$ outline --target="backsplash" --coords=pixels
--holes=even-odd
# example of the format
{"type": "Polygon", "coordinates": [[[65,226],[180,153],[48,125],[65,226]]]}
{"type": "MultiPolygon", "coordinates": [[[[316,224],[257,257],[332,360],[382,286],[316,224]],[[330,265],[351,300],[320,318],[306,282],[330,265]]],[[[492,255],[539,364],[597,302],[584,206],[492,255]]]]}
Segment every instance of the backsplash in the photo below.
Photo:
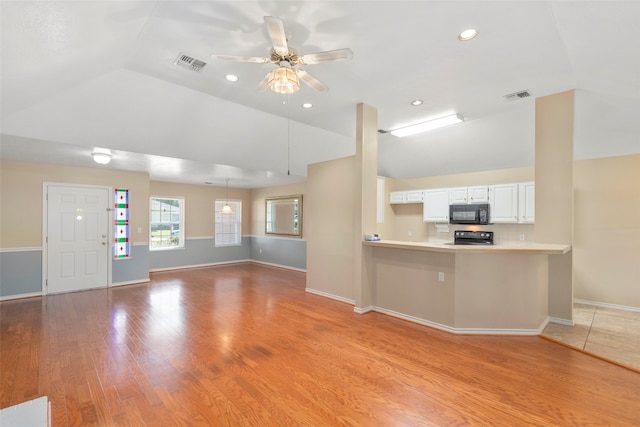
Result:
{"type": "MultiPolygon", "coordinates": [[[[524,244],[533,243],[535,240],[533,224],[498,224],[478,226],[476,225],[471,226],[467,225],[451,224],[446,224],[449,228],[449,232],[438,231],[435,223],[428,223],[428,236],[427,241],[441,243],[452,242],[454,239],[454,234],[455,230],[475,230],[492,231],[494,234],[494,244],[498,245],[501,244],[524,244]]],[[[438,228],[441,226],[438,223],[438,228]]]]}

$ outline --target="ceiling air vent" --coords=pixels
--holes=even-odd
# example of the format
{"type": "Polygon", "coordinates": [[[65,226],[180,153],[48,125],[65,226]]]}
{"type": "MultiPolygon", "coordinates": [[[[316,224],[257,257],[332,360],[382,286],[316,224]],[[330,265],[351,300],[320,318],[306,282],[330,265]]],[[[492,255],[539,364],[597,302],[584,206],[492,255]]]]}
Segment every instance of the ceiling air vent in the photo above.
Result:
{"type": "Polygon", "coordinates": [[[174,62],[174,64],[190,70],[195,72],[199,72],[207,65],[205,61],[200,60],[188,55],[181,52],[178,56],[174,62]]]}
{"type": "Polygon", "coordinates": [[[390,132],[382,129],[378,129],[378,134],[386,134],[390,132]]]}
{"type": "Polygon", "coordinates": [[[504,98],[508,101],[513,101],[530,97],[532,96],[530,92],[527,90],[523,90],[525,91],[521,91],[505,95],[504,94],[504,98]]]}

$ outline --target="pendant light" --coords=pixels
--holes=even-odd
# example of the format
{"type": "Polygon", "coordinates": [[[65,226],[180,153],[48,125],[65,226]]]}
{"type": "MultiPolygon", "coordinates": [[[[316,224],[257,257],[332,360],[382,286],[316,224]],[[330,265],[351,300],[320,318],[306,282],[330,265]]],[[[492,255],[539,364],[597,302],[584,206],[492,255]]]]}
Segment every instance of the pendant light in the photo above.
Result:
{"type": "Polygon", "coordinates": [[[232,213],[232,210],[229,204],[228,203],[228,185],[229,179],[226,179],[226,183],[225,200],[225,204],[222,209],[221,212],[227,214],[232,213]]]}

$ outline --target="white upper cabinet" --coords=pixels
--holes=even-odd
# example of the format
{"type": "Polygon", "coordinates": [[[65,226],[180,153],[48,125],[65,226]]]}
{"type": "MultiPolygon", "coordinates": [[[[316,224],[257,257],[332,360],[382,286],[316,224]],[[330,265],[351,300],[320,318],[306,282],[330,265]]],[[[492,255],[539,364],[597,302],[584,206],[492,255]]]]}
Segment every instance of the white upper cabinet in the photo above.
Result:
{"type": "Polygon", "coordinates": [[[449,204],[468,204],[468,187],[456,187],[449,189],[449,204]]]}
{"type": "Polygon", "coordinates": [[[489,196],[491,220],[492,223],[518,223],[518,184],[501,184],[499,185],[493,185],[489,187],[489,196]]]}
{"type": "Polygon", "coordinates": [[[401,204],[405,203],[405,200],[406,192],[402,191],[393,191],[395,192],[390,192],[390,196],[389,203],[392,204],[401,204]]]}
{"type": "Polygon", "coordinates": [[[535,182],[527,182],[525,183],[519,183],[519,211],[518,209],[519,217],[519,222],[524,223],[534,223],[535,219],[535,182]]]}
{"type": "Polygon", "coordinates": [[[406,199],[406,203],[422,203],[423,201],[423,194],[424,194],[423,190],[414,190],[410,191],[407,191],[405,201],[406,199]]]}
{"type": "Polygon", "coordinates": [[[398,191],[390,192],[390,198],[389,203],[392,204],[418,203],[423,203],[423,190],[411,190],[409,191],[398,191]]]}
{"type": "Polygon", "coordinates": [[[486,186],[478,186],[468,187],[467,194],[468,192],[468,199],[469,203],[487,203],[489,200],[489,187],[485,185],[486,186]]]}
{"type": "Polygon", "coordinates": [[[424,222],[449,222],[449,188],[440,189],[424,190],[423,219],[424,222]]]}
{"type": "Polygon", "coordinates": [[[459,204],[482,203],[487,203],[489,200],[489,187],[485,185],[485,186],[460,187],[450,188],[449,191],[449,200],[450,204],[459,204]]]}

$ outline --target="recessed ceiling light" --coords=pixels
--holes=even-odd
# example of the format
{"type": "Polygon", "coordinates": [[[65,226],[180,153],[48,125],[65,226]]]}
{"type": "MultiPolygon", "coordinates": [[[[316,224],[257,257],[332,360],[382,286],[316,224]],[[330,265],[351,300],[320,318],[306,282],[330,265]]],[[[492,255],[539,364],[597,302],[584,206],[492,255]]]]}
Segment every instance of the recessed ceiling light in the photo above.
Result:
{"type": "Polygon", "coordinates": [[[419,106],[419,105],[423,104],[423,101],[421,100],[415,100],[411,102],[411,105],[415,106],[419,106]]]}
{"type": "Polygon", "coordinates": [[[230,82],[237,82],[239,80],[238,76],[231,74],[227,74],[226,76],[225,74],[225,79],[230,82]]]}
{"type": "Polygon", "coordinates": [[[304,103],[303,102],[302,107],[306,109],[314,107],[313,106],[313,104],[309,103],[304,103]]]}
{"type": "Polygon", "coordinates": [[[475,29],[470,28],[472,29],[467,29],[463,31],[459,34],[458,39],[461,41],[467,41],[472,39],[476,37],[478,33],[479,32],[475,29]]]}

